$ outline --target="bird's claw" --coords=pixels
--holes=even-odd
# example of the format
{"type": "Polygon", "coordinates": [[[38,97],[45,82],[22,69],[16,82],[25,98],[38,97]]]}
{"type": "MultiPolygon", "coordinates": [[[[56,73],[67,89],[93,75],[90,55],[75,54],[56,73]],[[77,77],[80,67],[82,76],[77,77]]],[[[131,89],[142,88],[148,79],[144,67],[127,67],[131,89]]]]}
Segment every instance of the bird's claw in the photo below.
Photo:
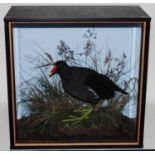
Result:
{"type": "Polygon", "coordinates": [[[72,116],[68,116],[70,117],[62,121],[65,122],[69,122],[73,124],[77,124],[86,119],[88,119],[88,117],[83,118],[83,117],[72,116]]]}
{"type": "Polygon", "coordinates": [[[87,108],[89,107],[85,108],[80,108],[73,111],[76,113],[80,113],[81,115],[82,116],[77,116],[69,115],[67,119],[63,120],[63,122],[69,122],[73,124],[77,124],[84,120],[88,119],[90,117],[88,116],[93,110],[93,108],[91,107],[87,108]]]}

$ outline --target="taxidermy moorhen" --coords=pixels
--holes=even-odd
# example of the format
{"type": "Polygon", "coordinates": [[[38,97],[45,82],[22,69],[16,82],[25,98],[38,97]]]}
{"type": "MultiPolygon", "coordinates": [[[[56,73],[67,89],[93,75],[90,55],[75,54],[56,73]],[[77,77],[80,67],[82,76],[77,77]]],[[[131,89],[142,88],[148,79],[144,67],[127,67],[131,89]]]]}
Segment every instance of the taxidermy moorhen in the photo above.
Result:
{"type": "Polygon", "coordinates": [[[62,61],[57,61],[54,65],[50,72],[49,76],[51,77],[53,75],[57,73],[60,76],[64,90],[71,96],[79,100],[89,103],[94,106],[96,106],[94,108],[89,106],[84,108],[80,108],[74,111],[83,114],[79,117],[80,116],[71,116],[67,119],[63,120],[65,122],[71,122],[78,123],[83,120],[87,119],[89,114],[93,111],[97,111],[100,107],[100,100],[105,100],[112,99],[114,96],[116,91],[128,95],[128,93],[123,90],[114,83],[107,77],[104,75],[98,73],[91,69],[87,68],[80,67],[68,66],[66,62],[62,61]]]}
{"type": "Polygon", "coordinates": [[[114,83],[109,78],[104,75],[98,73],[91,69],[87,68],[80,67],[68,66],[66,62],[62,61],[57,61],[54,65],[50,72],[50,77],[56,73],[60,76],[64,90],[70,95],[75,98],[88,103],[95,105],[101,100],[106,100],[114,98],[115,92],[120,92],[126,95],[128,95],[128,93],[123,90],[114,83]]]}

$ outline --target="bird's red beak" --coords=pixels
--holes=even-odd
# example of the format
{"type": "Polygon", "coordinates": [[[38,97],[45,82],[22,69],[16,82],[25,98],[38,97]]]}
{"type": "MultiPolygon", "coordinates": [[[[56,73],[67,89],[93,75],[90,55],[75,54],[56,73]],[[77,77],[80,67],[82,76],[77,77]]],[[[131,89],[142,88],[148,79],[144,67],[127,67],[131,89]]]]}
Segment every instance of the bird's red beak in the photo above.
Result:
{"type": "Polygon", "coordinates": [[[51,70],[49,76],[50,77],[54,75],[56,71],[57,67],[58,66],[54,65],[51,70]]]}

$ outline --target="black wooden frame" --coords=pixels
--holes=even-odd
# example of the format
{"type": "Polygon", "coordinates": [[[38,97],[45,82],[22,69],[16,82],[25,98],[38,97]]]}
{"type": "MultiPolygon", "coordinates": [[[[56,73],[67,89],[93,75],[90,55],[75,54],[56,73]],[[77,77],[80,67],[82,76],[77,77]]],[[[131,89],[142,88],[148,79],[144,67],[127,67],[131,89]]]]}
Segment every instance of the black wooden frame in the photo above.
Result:
{"type": "Polygon", "coordinates": [[[150,18],[131,18],[133,19],[127,18],[110,18],[104,19],[106,18],[100,19],[61,19],[63,20],[57,19],[40,20],[30,19],[11,19],[6,16],[5,21],[5,26],[6,46],[7,68],[8,93],[9,109],[10,131],[10,135],[11,149],[86,149],[109,148],[126,148],[143,147],[143,133],[144,127],[145,105],[146,93],[147,75],[148,53],[149,40],[150,22],[150,18]],[[13,34],[12,30],[14,25],[32,25],[36,26],[49,25],[57,25],[68,26],[73,27],[71,26],[102,25],[106,24],[113,25],[119,25],[123,26],[127,25],[140,24],[142,27],[142,35],[141,54],[139,78],[140,78],[139,85],[138,113],[137,124],[137,142],[105,142],[95,143],[97,142],[91,143],[64,143],[31,143],[33,144],[27,143],[22,143],[20,144],[16,142],[16,119],[15,96],[15,88],[14,71],[13,48],[13,37],[12,39],[13,34]]]}

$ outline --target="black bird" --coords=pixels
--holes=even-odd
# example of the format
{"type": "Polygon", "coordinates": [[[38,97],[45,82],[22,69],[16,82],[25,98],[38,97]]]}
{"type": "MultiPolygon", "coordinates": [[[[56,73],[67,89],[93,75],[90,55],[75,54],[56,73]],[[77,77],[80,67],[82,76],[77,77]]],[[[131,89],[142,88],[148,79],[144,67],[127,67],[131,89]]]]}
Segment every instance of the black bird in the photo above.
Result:
{"type": "Polygon", "coordinates": [[[62,82],[62,85],[65,91],[71,96],[82,101],[95,105],[101,100],[106,100],[111,99],[115,96],[115,92],[120,92],[123,94],[128,95],[128,93],[123,90],[119,87],[111,80],[106,76],[98,73],[92,69],[80,67],[76,67],[67,65],[67,63],[63,61],[57,61],[54,65],[50,72],[50,77],[55,74],[57,73],[60,77],[62,82]]]}

